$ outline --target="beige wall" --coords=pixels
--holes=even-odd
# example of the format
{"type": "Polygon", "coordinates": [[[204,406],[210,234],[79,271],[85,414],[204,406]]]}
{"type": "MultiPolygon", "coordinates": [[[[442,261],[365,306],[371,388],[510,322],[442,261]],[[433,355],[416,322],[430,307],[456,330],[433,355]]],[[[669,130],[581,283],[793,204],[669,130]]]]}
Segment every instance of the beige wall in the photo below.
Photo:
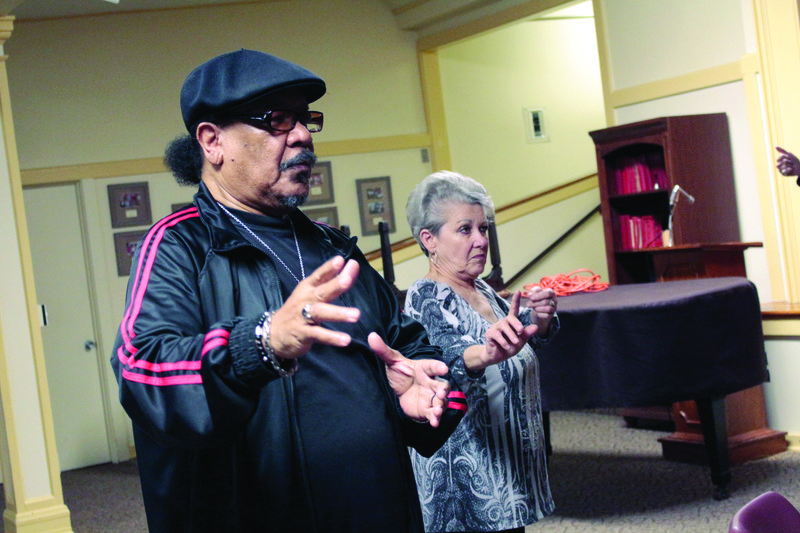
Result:
{"type": "Polygon", "coordinates": [[[18,135],[20,164],[23,169],[160,156],[166,143],[183,130],[177,98],[183,80],[191,69],[215,55],[245,47],[269,52],[304,65],[325,79],[330,90],[317,107],[326,114],[326,129],[314,138],[321,142],[424,132],[425,126],[413,35],[399,32],[387,8],[373,0],[328,0],[324,2],[294,0],[271,3],[244,3],[227,7],[174,10],[126,15],[89,17],[39,22],[18,21],[13,37],[8,44],[10,85],[18,135]]]}
{"type": "MultiPolygon", "coordinates": [[[[267,51],[304,65],[327,80],[329,94],[313,106],[326,114],[326,129],[314,138],[318,144],[370,138],[422,134],[426,131],[414,37],[397,29],[389,11],[380,3],[367,0],[332,0],[323,3],[296,1],[57,20],[19,23],[8,51],[10,57],[10,82],[23,170],[58,166],[160,157],[167,142],[184,132],[178,100],[181,85],[188,71],[212,56],[243,47],[267,51]],[[325,23],[302,22],[314,19],[325,23]]],[[[430,172],[430,164],[423,163],[418,149],[325,158],[331,162],[340,224],[348,224],[355,235],[361,233],[355,189],[355,179],[390,175],[398,210],[396,240],[409,236],[401,209],[413,183],[430,172]]],[[[362,238],[361,248],[369,250],[379,247],[378,237],[362,238]]],[[[174,198],[161,198],[161,203],[168,206],[174,198]]],[[[167,174],[153,179],[172,180],[167,174]]]]}
{"type": "Polygon", "coordinates": [[[606,125],[593,19],[545,20],[518,23],[439,50],[448,133],[454,170],[493,185],[489,191],[497,205],[504,205],[564,183],[597,172],[594,147],[588,132],[606,125]],[[545,129],[550,139],[545,142],[528,143],[523,117],[524,108],[543,108],[545,129]]]}
{"type": "MultiPolygon", "coordinates": [[[[438,52],[448,137],[451,149],[452,169],[483,182],[499,207],[596,172],[595,150],[588,132],[606,126],[594,23],[592,19],[518,20],[501,28],[440,48],[438,52]],[[530,108],[543,109],[547,141],[529,142],[523,111],[530,108]]],[[[600,203],[597,190],[500,226],[498,230],[504,279],[514,276],[542,251],[600,203]]],[[[522,278],[514,287],[537,282],[542,278],[579,269],[589,269],[608,280],[602,229],[599,214],[593,224],[588,224],[522,278]]],[[[398,272],[398,286],[404,288],[427,271],[427,265],[423,264],[403,264],[398,272]]]]}
{"type": "Polygon", "coordinates": [[[750,15],[743,11],[742,4],[748,3],[735,0],[706,0],[699,2],[684,0],[661,2],[654,0],[602,0],[607,17],[609,50],[614,60],[610,73],[610,79],[615,89],[630,87],[668,78],[739,60],[745,53],[755,51],[747,48],[746,25],[750,23],[750,15]]]}

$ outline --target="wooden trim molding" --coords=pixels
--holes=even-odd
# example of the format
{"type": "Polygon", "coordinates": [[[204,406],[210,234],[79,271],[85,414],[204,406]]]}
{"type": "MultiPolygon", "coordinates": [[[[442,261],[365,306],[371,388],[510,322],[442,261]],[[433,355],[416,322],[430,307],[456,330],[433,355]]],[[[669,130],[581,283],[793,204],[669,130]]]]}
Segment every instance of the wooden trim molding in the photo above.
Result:
{"type": "MultiPolygon", "coordinates": [[[[161,157],[147,158],[51,167],[22,170],[21,174],[23,187],[30,187],[63,183],[74,183],[86,179],[92,179],[153,174],[168,172],[161,157]]],[[[426,133],[413,134],[320,143],[316,145],[316,152],[319,157],[327,157],[429,147],[432,143],[430,135],[426,133]]]]}
{"type": "Polygon", "coordinates": [[[315,151],[319,157],[328,157],[359,154],[398,150],[415,149],[430,147],[432,143],[431,136],[427,133],[414,134],[350,140],[342,141],[334,141],[319,143],[315,143],[315,151]]]}
{"type": "Polygon", "coordinates": [[[496,210],[495,221],[497,225],[506,223],[577,195],[599,187],[597,174],[593,174],[556,187],[522,200],[504,206],[496,210]]]}
{"type": "Polygon", "coordinates": [[[800,337],[800,303],[782,302],[762,302],[761,306],[763,329],[765,337],[800,337]]]}
{"type": "Polygon", "coordinates": [[[746,61],[741,60],[678,76],[632,87],[614,90],[611,91],[606,100],[606,105],[613,108],[617,108],[716,86],[741,80],[743,76],[743,68],[754,65],[751,58],[746,61]]]}
{"type": "Polygon", "coordinates": [[[161,158],[147,158],[140,159],[51,167],[25,170],[21,171],[23,187],[37,186],[79,182],[84,179],[91,179],[160,173],[168,171],[161,158]]]}
{"type": "Polygon", "coordinates": [[[437,171],[452,168],[452,164],[445,116],[443,92],[439,64],[438,51],[423,51],[418,53],[420,77],[427,127],[431,137],[431,158],[432,170],[437,171]]]}

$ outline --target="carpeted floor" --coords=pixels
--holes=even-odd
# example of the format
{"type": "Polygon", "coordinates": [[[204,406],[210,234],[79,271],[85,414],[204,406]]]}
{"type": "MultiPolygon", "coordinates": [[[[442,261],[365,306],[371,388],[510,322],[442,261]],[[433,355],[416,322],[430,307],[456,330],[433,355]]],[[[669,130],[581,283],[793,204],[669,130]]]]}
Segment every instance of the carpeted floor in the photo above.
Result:
{"type": "Polygon", "coordinates": [[[74,533],[132,533],[147,532],[147,528],[142,500],[138,469],[135,461],[128,461],[117,465],[109,464],[65,472],[61,475],[65,502],[70,510],[74,533]]]}
{"type": "MultiPolygon", "coordinates": [[[[627,428],[620,417],[602,412],[558,412],[551,414],[554,453],[550,462],[550,480],[557,508],[555,514],[525,529],[527,533],[634,533],[678,532],[695,533],[726,533],[732,515],[748,501],[769,490],[777,490],[800,508],[800,453],[790,451],[772,457],[751,462],[734,468],[730,499],[721,502],[713,499],[709,471],[704,466],[664,461],[657,438],[668,432],[627,428]]],[[[73,528],[76,533],[146,533],[146,528],[135,461],[115,465],[102,465],[63,473],[62,480],[65,500],[71,511],[73,528]]]]}
{"type": "Polygon", "coordinates": [[[729,500],[714,501],[709,469],[705,466],[667,461],[661,458],[661,445],[656,439],[670,432],[627,428],[620,417],[592,412],[551,413],[554,452],[549,465],[550,482],[556,504],[555,514],[526,529],[526,533],[577,532],[608,533],[660,533],[673,531],[691,533],[726,533],[733,514],[748,501],[769,490],[778,491],[800,508],[800,453],[790,451],[734,467],[729,500]]]}
{"type": "MultiPolygon", "coordinates": [[[[72,527],[75,533],[147,533],[147,528],[137,466],[135,460],[117,464],[105,464],[63,472],[62,476],[62,488],[65,502],[70,511],[72,527]]],[[[4,508],[5,498],[0,484],[0,508],[4,508]]],[[[0,522],[0,533],[4,533],[4,525],[0,522]]]]}

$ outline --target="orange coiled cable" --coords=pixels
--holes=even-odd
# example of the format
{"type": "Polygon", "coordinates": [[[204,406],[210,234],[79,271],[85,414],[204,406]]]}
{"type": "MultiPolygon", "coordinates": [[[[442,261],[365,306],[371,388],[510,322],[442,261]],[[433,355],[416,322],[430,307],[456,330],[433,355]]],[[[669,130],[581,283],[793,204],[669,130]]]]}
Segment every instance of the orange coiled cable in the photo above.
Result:
{"type": "MultiPolygon", "coordinates": [[[[565,296],[579,292],[599,292],[607,289],[610,284],[600,281],[600,276],[595,274],[587,269],[579,269],[567,274],[559,274],[552,277],[544,276],[537,285],[542,288],[552,288],[557,296],[565,296]]],[[[536,286],[537,284],[527,284],[522,287],[527,291],[536,286]]]]}

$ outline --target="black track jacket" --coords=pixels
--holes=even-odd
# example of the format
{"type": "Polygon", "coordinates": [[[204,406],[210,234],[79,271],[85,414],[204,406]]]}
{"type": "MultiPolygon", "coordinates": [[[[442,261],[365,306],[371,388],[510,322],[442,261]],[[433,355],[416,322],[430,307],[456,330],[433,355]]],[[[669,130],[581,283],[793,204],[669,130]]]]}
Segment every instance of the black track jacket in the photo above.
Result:
{"type": "MultiPolygon", "coordinates": [[[[388,283],[369,265],[352,240],[339,230],[312,222],[299,211],[291,216],[298,234],[312,235],[327,259],[337,254],[359,261],[361,268],[356,284],[346,294],[349,304],[361,310],[360,336],[335,357],[354,357],[364,372],[358,381],[369,388],[376,405],[344,407],[353,416],[341,420],[341,432],[325,438],[324,445],[346,442],[363,409],[373,410],[365,420],[382,420],[376,433],[367,428],[357,436],[362,452],[349,454],[344,485],[360,489],[358,498],[348,499],[345,487],[317,487],[307,464],[326,465],[327,456],[308,458],[296,414],[308,395],[294,394],[303,366],[293,378],[279,378],[260,361],[253,330],[265,310],[277,310],[283,303],[274,264],[266,254],[247,243],[201,183],[193,203],[159,221],[147,232],[134,256],[124,312],[111,360],[119,385],[121,402],[132,420],[146,512],[150,533],[367,531],[422,532],[422,520],[406,445],[428,456],[441,446],[464,414],[452,400],[438,429],[406,418],[386,378],[384,366],[367,347],[365,333],[375,331],[391,346],[410,358],[440,358],[440,348],[429,346],[424,327],[402,314],[388,283]],[[400,474],[361,491],[360,477],[369,471],[374,479],[385,471],[400,474]],[[390,509],[402,519],[384,524],[374,509],[390,509]],[[335,505],[324,501],[326,494],[337,497],[335,505]]],[[[312,353],[334,357],[331,347],[315,344],[312,353]]],[[[451,400],[464,398],[452,381],[451,400]]],[[[336,394],[323,402],[341,402],[336,394]]]]}

